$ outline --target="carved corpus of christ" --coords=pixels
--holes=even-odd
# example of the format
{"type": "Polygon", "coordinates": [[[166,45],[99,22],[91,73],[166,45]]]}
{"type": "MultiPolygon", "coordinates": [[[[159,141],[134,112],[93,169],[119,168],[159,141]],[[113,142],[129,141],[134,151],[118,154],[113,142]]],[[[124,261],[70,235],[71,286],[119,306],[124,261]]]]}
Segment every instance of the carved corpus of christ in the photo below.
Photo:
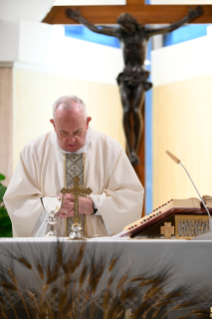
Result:
{"type": "Polygon", "coordinates": [[[202,6],[198,6],[194,9],[190,10],[186,16],[180,20],[165,27],[157,28],[148,28],[138,23],[134,17],[127,13],[122,13],[117,20],[118,27],[113,27],[103,26],[100,28],[92,24],[81,16],[79,10],[66,9],[66,16],[84,25],[92,31],[101,34],[117,37],[123,45],[124,70],[118,75],[117,80],[119,87],[122,105],[123,107],[123,123],[127,144],[127,149],[131,163],[135,165],[139,164],[138,154],[143,128],[143,121],[141,113],[144,102],[145,91],[151,89],[152,85],[148,80],[149,72],[144,69],[144,64],[146,48],[146,44],[149,38],[154,35],[163,34],[174,31],[186,23],[190,22],[204,13],[202,6]]]}

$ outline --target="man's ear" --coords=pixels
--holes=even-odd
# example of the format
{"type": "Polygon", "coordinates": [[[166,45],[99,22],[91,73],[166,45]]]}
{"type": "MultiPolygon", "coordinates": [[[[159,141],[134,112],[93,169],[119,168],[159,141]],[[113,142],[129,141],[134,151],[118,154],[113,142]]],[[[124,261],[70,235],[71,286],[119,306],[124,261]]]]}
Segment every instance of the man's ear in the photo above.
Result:
{"type": "Polygon", "coordinates": [[[86,123],[87,129],[89,125],[89,124],[92,119],[91,117],[87,117],[86,123]]]}
{"type": "Polygon", "coordinates": [[[50,119],[50,121],[52,124],[55,130],[55,123],[53,119],[50,119]]]}

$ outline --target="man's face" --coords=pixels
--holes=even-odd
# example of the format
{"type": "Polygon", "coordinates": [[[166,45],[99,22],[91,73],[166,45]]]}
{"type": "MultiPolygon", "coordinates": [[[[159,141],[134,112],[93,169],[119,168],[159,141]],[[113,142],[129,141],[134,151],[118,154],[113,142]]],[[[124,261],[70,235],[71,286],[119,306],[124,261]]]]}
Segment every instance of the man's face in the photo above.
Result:
{"type": "Polygon", "coordinates": [[[74,109],[69,110],[58,107],[55,113],[55,120],[50,120],[54,127],[55,131],[57,135],[58,141],[60,148],[68,152],[75,152],[84,146],[86,139],[86,135],[89,124],[91,117],[85,119],[83,111],[77,107],[77,102],[73,108],[74,109]]]}
{"type": "Polygon", "coordinates": [[[130,33],[135,31],[135,24],[131,22],[123,22],[118,24],[120,25],[120,26],[124,31],[129,32],[130,32],[130,33]]]}

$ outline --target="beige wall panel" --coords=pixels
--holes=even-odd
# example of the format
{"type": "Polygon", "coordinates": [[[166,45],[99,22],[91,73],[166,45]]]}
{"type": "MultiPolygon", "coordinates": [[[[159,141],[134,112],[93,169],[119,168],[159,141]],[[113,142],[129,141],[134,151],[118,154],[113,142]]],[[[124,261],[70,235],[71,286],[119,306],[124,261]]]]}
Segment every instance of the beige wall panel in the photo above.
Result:
{"type": "Polygon", "coordinates": [[[12,173],[12,149],[13,145],[12,136],[12,123],[13,101],[13,92],[12,94],[13,85],[12,68],[0,68],[0,173],[6,175],[6,181],[2,182],[7,185],[11,177],[12,173]]]}
{"type": "Polygon", "coordinates": [[[52,117],[52,104],[60,95],[78,95],[84,101],[87,106],[88,113],[92,118],[91,126],[98,131],[103,132],[119,141],[124,148],[125,143],[122,125],[122,109],[118,90],[117,86],[92,82],[49,73],[40,72],[32,70],[15,68],[14,73],[14,132],[13,136],[14,140],[14,145],[13,168],[16,166],[19,156],[20,151],[27,142],[36,137],[52,129],[49,119],[52,117]]]}
{"type": "Polygon", "coordinates": [[[212,101],[211,97],[212,91],[212,75],[208,75],[176,83],[155,87],[153,91],[153,206],[154,208],[172,198],[177,198],[198,197],[192,185],[182,167],[176,164],[166,155],[165,150],[169,150],[179,158],[184,166],[187,168],[201,195],[207,194],[212,195],[212,149],[211,145],[212,137],[212,101]]]}

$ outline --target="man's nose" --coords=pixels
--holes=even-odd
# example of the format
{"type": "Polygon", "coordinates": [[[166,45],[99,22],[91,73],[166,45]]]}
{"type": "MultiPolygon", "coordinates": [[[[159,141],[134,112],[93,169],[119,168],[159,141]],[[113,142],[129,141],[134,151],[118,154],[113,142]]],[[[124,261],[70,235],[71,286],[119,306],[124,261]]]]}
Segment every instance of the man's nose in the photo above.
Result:
{"type": "Polygon", "coordinates": [[[76,140],[76,139],[73,135],[71,138],[70,136],[68,140],[70,144],[73,144],[76,140]]]}

